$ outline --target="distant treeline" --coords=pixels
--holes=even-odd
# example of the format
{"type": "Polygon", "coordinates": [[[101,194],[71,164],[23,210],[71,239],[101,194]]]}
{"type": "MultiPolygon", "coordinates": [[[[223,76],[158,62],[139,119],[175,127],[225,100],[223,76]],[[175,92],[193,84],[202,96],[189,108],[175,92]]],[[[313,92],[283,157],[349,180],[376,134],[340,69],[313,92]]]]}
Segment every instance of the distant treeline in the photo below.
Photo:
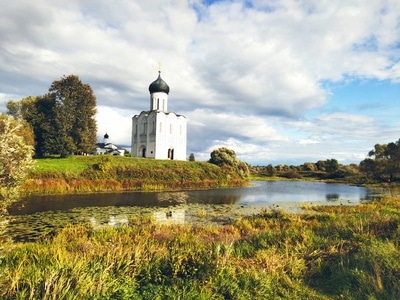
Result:
{"type": "Polygon", "coordinates": [[[307,179],[307,178],[321,180],[333,180],[344,179],[359,182],[365,180],[359,169],[359,166],[355,164],[347,165],[340,165],[336,159],[330,159],[328,160],[321,160],[315,163],[308,162],[298,166],[281,164],[274,166],[270,164],[266,166],[254,166],[250,168],[250,171],[253,176],[257,176],[280,177],[290,179],[298,179],[302,178],[307,179]]]}
{"type": "Polygon", "coordinates": [[[368,154],[369,158],[365,159],[358,164],[342,165],[336,159],[320,160],[316,162],[307,162],[299,166],[289,165],[291,166],[281,164],[274,166],[270,164],[266,166],[256,166],[250,167],[250,173],[254,176],[263,176],[288,178],[292,179],[297,178],[308,178],[324,180],[338,180],[351,183],[358,183],[356,184],[379,182],[395,182],[400,180],[400,140],[387,144],[376,144],[373,149],[368,154]]]}

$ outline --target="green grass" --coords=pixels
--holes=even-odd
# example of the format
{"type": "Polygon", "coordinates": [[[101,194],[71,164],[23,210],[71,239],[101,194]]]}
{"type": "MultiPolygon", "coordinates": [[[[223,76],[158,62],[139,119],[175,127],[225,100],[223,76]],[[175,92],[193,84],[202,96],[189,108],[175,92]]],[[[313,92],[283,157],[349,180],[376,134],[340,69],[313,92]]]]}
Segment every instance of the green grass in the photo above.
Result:
{"type": "Polygon", "coordinates": [[[132,191],[139,190],[143,191],[158,190],[177,190],[207,188],[214,188],[246,185],[247,180],[243,178],[232,169],[225,167],[221,167],[205,162],[197,162],[162,160],[107,156],[74,156],[64,159],[43,159],[35,160],[35,168],[31,171],[24,187],[25,194],[85,193],[119,191],[132,191]]]}
{"type": "Polygon", "coordinates": [[[69,172],[78,174],[84,170],[92,164],[95,160],[88,157],[83,157],[74,156],[66,158],[57,158],[39,159],[35,160],[34,168],[32,173],[58,172],[62,173],[63,172],[69,172]]]}
{"type": "Polygon", "coordinates": [[[99,164],[110,167],[131,167],[151,169],[168,168],[177,168],[196,169],[205,163],[201,162],[188,162],[184,161],[162,160],[147,159],[115,156],[71,156],[66,158],[55,158],[39,159],[35,160],[35,166],[32,173],[34,174],[52,172],[67,173],[65,172],[79,174],[86,169],[95,164],[99,164]]]}
{"type": "Polygon", "coordinates": [[[400,299],[400,203],[398,197],[389,197],[376,202],[356,206],[318,207],[303,214],[293,214],[275,210],[266,210],[257,215],[236,220],[224,226],[210,227],[183,225],[157,225],[149,217],[130,219],[130,226],[93,230],[89,225],[66,228],[51,238],[31,243],[19,243],[3,242],[0,254],[0,299],[7,299],[400,299]]]}

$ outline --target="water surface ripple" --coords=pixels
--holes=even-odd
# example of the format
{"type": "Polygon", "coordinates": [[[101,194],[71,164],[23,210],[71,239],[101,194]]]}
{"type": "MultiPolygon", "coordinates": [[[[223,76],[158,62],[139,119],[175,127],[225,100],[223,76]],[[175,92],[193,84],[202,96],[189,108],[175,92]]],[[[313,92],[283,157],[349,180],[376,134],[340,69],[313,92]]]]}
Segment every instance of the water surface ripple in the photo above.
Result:
{"type": "Polygon", "coordinates": [[[315,205],[355,205],[361,202],[370,201],[374,195],[368,188],[338,184],[330,184],[318,182],[292,181],[256,181],[246,188],[237,188],[173,192],[141,192],[74,195],[59,195],[30,197],[18,203],[9,210],[11,220],[7,228],[7,233],[15,240],[26,241],[53,234],[58,230],[70,224],[90,223],[94,228],[101,228],[105,226],[123,226],[129,223],[129,219],[136,216],[152,216],[156,222],[167,224],[221,224],[239,216],[255,214],[264,208],[284,209],[290,211],[300,211],[302,204],[315,205]]]}

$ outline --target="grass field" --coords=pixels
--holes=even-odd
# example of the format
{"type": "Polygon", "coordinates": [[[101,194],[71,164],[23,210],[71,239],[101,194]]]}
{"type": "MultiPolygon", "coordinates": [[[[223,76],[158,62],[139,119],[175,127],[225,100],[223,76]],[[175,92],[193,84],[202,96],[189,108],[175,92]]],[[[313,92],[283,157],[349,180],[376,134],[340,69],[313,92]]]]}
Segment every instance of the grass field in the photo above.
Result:
{"type": "Polygon", "coordinates": [[[149,218],[131,218],[129,226],[93,230],[89,225],[66,228],[53,237],[33,243],[13,243],[2,240],[0,255],[0,299],[7,299],[400,299],[400,203],[398,197],[389,197],[376,202],[357,206],[319,207],[304,214],[291,214],[276,210],[268,210],[252,217],[242,218],[225,225],[216,227],[206,227],[186,225],[158,225],[149,218]]]}
{"type": "Polygon", "coordinates": [[[39,159],[35,161],[35,166],[33,170],[33,174],[42,173],[49,173],[56,172],[61,174],[64,173],[72,173],[79,174],[90,167],[96,164],[111,167],[131,167],[147,169],[154,169],[165,168],[174,169],[178,168],[195,169],[206,164],[208,166],[215,166],[201,162],[193,162],[170,160],[158,160],[115,156],[71,156],[67,158],[55,158],[39,159]]]}
{"type": "Polygon", "coordinates": [[[139,190],[172,190],[202,188],[213,188],[233,186],[242,186],[246,184],[247,180],[228,167],[221,167],[205,162],[198,162],[144,159],[138,158],[107,156],[74,156],[64,159],[40,159],[35,161],[35,165],[24,187],[25,194],[83,193],[116,191],[139,190]]]}

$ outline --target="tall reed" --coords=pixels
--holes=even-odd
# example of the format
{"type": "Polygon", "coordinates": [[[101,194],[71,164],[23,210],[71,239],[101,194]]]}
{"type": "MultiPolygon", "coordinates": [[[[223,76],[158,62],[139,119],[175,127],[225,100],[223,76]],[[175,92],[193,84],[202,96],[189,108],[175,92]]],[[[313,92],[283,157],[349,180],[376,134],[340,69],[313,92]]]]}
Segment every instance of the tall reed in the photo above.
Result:
{"type": "Polygon", "coordinates": [[[217,227],[182,225],[158,225],[150,218],[134,217],[128,226],[93,230],[89,225],[73,226],[64,229],[53,237],[33,243],[3,243],[0,255],[0,299],[7,299],[398,299],[400,295],[400,226],[400,210],[398,198],[392,197],[378,202],[349,207],[318,207],[303,214],[291,214],[276,210],[266,210],[257,215],[238,219],[229,224],[217,227]]]}

